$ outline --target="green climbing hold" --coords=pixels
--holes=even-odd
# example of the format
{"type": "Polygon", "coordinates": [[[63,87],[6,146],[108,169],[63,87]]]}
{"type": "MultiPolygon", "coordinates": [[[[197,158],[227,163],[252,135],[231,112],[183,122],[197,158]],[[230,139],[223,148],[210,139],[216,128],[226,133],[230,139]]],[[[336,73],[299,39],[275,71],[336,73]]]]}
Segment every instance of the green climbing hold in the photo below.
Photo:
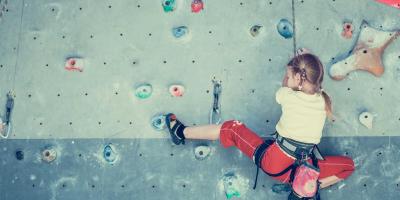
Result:
{"type": "Polygon", "coordinates": [[[240,193],[238,189],[239,187],[237,177],[233,172],[228,172],[230,173],[225,174],[222,180],[223,180],[223,183],[225,191],[226,197],[229,199],[235,196],[238,197],[240,197],[240,193]]]}
{"type": "Polygon", "coordinates": [[[145,99],[151,96],[152,92],[152,87],[151,85],[146,83],[146,84],[139,85],[136,89],[135,94],[138,98],[143,99],[145,99]]]}
{"type": "Polygon", "coordinates": [[[172,12],[175,8],[175,0],[163,0],[163,1],[162,5],[165,12],[172,12]]]}

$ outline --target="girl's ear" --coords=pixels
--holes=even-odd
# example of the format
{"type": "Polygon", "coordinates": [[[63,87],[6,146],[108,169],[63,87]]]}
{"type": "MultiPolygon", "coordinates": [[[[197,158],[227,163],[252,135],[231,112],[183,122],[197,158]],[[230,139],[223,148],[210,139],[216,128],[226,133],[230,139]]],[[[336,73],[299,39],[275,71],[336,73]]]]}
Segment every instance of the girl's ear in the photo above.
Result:
{"type": "Polygon", "coordinates": [[[295,78],[296,83],[300,83],[301,77],[300,73],[296,73],[294,76],[294,80],[295,78]]]}

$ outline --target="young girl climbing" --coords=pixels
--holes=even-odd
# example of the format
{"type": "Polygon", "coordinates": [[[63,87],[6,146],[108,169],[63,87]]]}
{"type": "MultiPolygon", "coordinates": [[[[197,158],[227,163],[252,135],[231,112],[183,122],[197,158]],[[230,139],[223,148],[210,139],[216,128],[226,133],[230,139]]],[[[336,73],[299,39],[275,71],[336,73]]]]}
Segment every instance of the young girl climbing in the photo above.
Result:
{"type": "MultiPolygon", "coordinates": [[[[281,172],[294,163],[297,155],[292,148],[286,148],[291,145],[295,147],[298,145],[315,145],[319,143],[322,136],[322,132],[326,117],[333,119],[330,97],[324,92],[321,86],[323,81],[324,71],[323,66],[318,57],[309,53],[305,53],[296,56],[286,65],[286,73],[283,79],[282,87],[277,90],[276,95],[276,102],[282,106],[282,114],[276,126],[276,138],[274,142],[268,146],[262,157],[260,167],[266,172],[274,174],[281,172]]],[[[264,142],[262,138],[248,128],[241,122],[237,120],[229,120],[220,125],[206,125],[187,127],[173,114],[169,113],[166,118],[167,125],[173,142],[178,145],[184,142],[185,138],[192,139],[200,139],[215,140],[219,139],[223,147],[235,146],[252,160],[256,149],[264,142]]],[[[318,160],[318,165],[320,170],[319,179],[321,189],[334,184],[350,176],[354,170],[354,164],[351,158],[343,156],[325,156],[323,160],[318,160]]],[[[271,177],[281,182],[286,183],[290,180],[290,170],[279,176],[271,177]]]]}

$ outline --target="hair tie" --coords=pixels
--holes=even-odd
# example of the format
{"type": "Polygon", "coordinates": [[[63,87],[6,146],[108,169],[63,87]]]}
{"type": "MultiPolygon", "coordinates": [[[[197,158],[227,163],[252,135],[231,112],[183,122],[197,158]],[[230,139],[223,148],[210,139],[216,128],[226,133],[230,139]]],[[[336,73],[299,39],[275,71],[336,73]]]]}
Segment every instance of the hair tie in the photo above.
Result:
{"type": "Polygon", "coordinates": [[[306,78],[306,71],[304,67],[300,69],[301,71],[301,76],[304,81],[306,78]]]}

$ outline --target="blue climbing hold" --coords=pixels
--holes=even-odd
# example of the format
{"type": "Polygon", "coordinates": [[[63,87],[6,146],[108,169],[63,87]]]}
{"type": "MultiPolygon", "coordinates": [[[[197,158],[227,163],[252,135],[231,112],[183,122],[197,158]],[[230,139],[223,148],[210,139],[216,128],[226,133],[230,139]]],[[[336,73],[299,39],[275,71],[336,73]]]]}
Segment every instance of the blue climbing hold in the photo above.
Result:
{"type": "Polygon", "coordinates": [[[180,38],[188,33],[188,28],[185,26],[181,26],[179,27],[173,28],[172,32],[173,32],[174,37],[179,38],[180,38]]]}
{"type": "Polygon", "coordinates": [[[152,125],[155,129],[160,131],[166,128],[165,117],[164,115],[160,114],[161,115],[156,115],[156,116],[152,118],[152,125]]]}
{"type": "Polygon", "coordinates": [[[103,155],[106,161],[111,164],[115,162],[116,158],[116,155],[111,146],[111,144],[109,144],[105,146],[103,153],[103,155]]]}
{"type": "Polygon", "coordinates": [[[24,158],[24,152],[21,150],[17,150],[16,152],[16,156],[17,160],[23,160],[24,158]]]}
{"type": "Polygon", "coordinates": [[[293,36],[293,26],[291,22],[290,22],[286,19],[281,19],[277,25],[278,33],[286,39],[294,37],[293,36]]]}

